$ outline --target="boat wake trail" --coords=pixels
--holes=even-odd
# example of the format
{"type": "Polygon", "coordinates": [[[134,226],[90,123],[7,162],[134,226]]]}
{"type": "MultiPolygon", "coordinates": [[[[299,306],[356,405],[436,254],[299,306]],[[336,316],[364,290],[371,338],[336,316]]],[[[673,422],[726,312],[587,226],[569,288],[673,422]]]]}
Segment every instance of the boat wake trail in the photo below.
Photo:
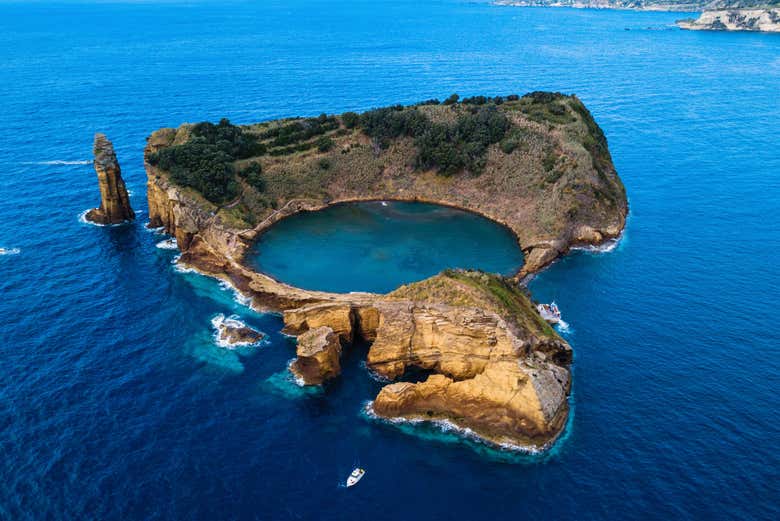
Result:
{"type": "Polygon", "coordinates": [[[560,332],[566,334],[568,334],[572,332],[570,325],[566,322],[562,320],[560,320],[556,325],[556,329],[560,332]]]}
{"type": "Polygon", "coordinates": [[[0,256],[11,255],[16,255],[20,254],[21,250],[18,248],[0,248],[0,256]]]}

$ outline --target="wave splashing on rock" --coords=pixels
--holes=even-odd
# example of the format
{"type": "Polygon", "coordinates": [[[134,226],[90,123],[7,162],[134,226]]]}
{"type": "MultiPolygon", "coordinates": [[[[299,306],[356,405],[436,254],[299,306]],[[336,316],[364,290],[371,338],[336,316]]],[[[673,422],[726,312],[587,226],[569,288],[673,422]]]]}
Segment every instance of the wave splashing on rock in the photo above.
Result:
{"type": "Polygon", "coordinates": [[[214,339],[216,344],[221,347],[229,349],[237,349],[241,347],[252,346],[260,344],[267,336],[263,333],[255,330],[239,319],[238,315],[232,315],[227,317],[223,314],[219,314],[211,319],[212,325],[215,329],[214,339]]]}

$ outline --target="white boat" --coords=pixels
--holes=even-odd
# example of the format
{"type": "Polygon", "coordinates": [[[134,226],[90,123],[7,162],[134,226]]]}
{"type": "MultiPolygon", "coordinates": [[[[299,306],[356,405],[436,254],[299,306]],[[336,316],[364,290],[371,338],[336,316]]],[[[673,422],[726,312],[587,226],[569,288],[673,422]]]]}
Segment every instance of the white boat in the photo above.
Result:
{"type": "Polygon", "coordinates": [[[559,309],[555,302],[550,303],[552,304],[538,304],[537,309],[544,320],[551,324],[557,324],[561,322],[561,314],[559,309]]]}
{"type": "Polygon", "coordinates": [[[365,470],[361,468],[355,468],[347,479],[346,484],[347,487],[351,487],[357,484],[361,480],[365,473],[365,470]]]}

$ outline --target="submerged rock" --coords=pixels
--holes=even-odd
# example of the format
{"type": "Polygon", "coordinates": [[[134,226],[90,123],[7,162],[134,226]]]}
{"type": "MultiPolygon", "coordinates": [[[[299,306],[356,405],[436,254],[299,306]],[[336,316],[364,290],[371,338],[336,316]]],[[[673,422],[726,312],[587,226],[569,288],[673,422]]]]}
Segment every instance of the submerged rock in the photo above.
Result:
{"type": "Polygon", "coordinates": [[[101,133],[95,134],[93,151],[95,156],[94,167],[97,174],[99,187],[101,195],[101,202],[100,207],[89,210],[85,216],[87,220],[100,224],[116,224],[132,220],[136,217],[130,205],[127,190],[121,175],[121,172],[112,143],[101,133]]]}
{"type": "Polygon", "coordinates": [[[297,357],[290,366],[292,373],[305,385],[319,385],[337,376],[341,373],[340,361],[341,345],[338,334],[331,328],[326,326],[321,326],[307,331],[298,337],[297,357]]]}

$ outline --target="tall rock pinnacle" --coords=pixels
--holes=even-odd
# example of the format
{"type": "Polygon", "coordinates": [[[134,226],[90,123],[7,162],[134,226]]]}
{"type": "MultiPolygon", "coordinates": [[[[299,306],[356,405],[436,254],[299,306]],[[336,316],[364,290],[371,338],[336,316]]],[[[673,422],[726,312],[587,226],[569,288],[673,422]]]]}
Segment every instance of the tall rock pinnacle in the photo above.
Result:
{"type": "Polygon", "coordinates": [[[121,175],[121,172],[112,143],[102,133],[96,133],[93,146],[94,160],[94,167],[97,174],[101,197],[100,207],[90,210],[86,215],[86,219],[99,224],[115,224],[132,220],[136,217],[130,206],[127,190],[121,175]]]}

